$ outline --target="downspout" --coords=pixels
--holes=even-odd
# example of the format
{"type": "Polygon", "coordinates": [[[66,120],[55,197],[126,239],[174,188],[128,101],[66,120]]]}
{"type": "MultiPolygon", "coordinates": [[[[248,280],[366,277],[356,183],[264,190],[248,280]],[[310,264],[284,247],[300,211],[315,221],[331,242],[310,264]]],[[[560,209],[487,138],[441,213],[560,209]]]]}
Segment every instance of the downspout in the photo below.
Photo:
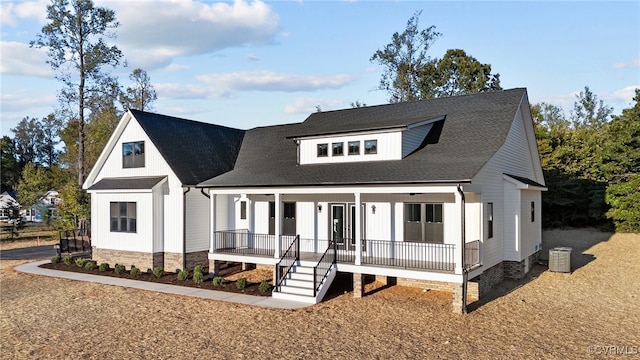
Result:
{"type": "Polygon", "coordinates": [[[182,260],[183,264],[182,266],[182,270],[186,270],[187,266],[186,257],[186,234],[187,236],[186,221],[187,217],[186,212],[186,195],[191,189],[191,187],[187,187],[187,191],[183,191],[183,251],[182,249],[183,255],[182,260]]]}
{"type": "Polygon", "coordinates": [[[467,291],[468,271],[465,265],[466,240],[465,213],[465,196],[459,183],[456,188],[461,196],[462,205],[461,220],[461,251],[462,273],[463,277],[462,288],[462,312],[466,314],[467,312],[467,291]]]}

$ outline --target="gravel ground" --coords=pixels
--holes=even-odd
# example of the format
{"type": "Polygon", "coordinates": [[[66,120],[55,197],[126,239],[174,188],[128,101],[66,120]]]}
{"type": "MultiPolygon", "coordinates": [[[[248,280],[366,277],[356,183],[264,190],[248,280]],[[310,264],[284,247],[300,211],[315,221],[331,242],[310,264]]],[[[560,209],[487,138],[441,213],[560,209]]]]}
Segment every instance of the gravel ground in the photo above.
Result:
{"type": "Polygon", "coordinates": [[[383,288],[377,283],[367,284],[368,296],[355,300],[350,293],[340,294],[320,304],[299,310],[277,310],[80,282],[42,277],[14,272],[13,267],[22,261],[0,262],[0,358],[110,358],[179,359],[201,357],[216,359],[400,359],[433,358],[479,359],[548,358],[566,359],[608,357],[607,352],[618,350],[633,354],[622,358],[640,358],[640,285],[640,234],[610,234],[589,230],[555,231],[544,232],[545,247],[566,245],[574,247],[573,274],[552,273],[538,265],[529,277],[520,282],[505,282],[493,292],[489,299],[471,306],[472,311],[466,315],[451,314],[451,294],[397,286],[383,288]]]}

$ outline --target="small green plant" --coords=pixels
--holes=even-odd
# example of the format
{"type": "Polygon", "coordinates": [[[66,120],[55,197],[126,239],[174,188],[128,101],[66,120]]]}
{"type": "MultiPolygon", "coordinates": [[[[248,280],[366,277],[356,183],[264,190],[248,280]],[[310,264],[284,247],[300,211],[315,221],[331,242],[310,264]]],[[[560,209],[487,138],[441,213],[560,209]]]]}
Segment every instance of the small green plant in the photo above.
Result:
{"type": "Polygon", "coordinates": [[[178,280],[182,281],[187,280],[189,273],[187,270],[180,270],[177,275],[178,280]]]}
{"type": "Polygon", "coordinates": [[[263,280],[259,285],[258,290],[262,293],[266,293],[270,291],[271,291],[272,287],[270,283],[269,285],[269,282],[265,280],[263,280]]]}
{"type": "Polygon", "coordinates": [[[152,273],[153,271],[153,275],[157,278],[160,278],[164,273],[164,271],[162,267],[154,267],[152,273]]]}
{"type": "Polygon", "coordinates": [[[87,270],[94,270],[96,267],[96,263],[93,261],[86,261],[84,268],[87,270]]]}
{"type": "Polygon", "coordinates": [[[99,266],[98,270],[101,272],[104,272],[109,270],[110,268],[108,263],[101,263],[99,266]]]}
{"type": "Polygon", "coordinates": [[[212,281],[212,285],[215,287],[221,286],[224,285],[225,281],[224,277],[220,276],[215,276],[212,281]]]}
{"type": "Polygon", "coordinates": [[[114,269],[114,273],[118,275],[119,275],[125,272],[126,270],[125,266],[120,264],[116,264],[114,269]]]}
{"type": "Polygon", "coordinates": [[[198,271],[194,271],[193,275],[193,279],[194,283],[199,284],[201,284],[204,280],[204,276],[202,272],[198,271]]]}
{"type": "Polygon", "coordinates": [[[141,270],[138,268],[134,266],[132,266],[130,271],[130,275],[133,277],[137,277],[141,274],[141,270]]]}
{"type": "Polygon", "coordinates": [[[67,255],[62,258],[62,262],[67,265],[71,265],[73,261],[73,257],[71,255],[67,255]]]}
{"type": "Polygon", "coordinates": [[[202,265],[196,265],[194,268],[194,273],[197,272],[203,273],[205,271],[203,271],[204,269],[202,265]]]}
{"type": "Polygon", "coordinates": [[[246,278],[242,277],[244,278],[239,278],[236,282],[236,286],[238,289],[242,289],[246,288],[247,284],[247,278],[246,278]]]}
{"type": "Polygon", "coordinates": [[[52,257],[50,260],[52,264],[58,264],[61,260],[61,258],[60,257],[56,255],[57,256],[52,257]]]}
{"type": "Polygon", "coordinates": [[[75,263],[78,267],[83,268],[85,265],[87,261],[86,259],[82,258],[76,258],[75,263]]]}

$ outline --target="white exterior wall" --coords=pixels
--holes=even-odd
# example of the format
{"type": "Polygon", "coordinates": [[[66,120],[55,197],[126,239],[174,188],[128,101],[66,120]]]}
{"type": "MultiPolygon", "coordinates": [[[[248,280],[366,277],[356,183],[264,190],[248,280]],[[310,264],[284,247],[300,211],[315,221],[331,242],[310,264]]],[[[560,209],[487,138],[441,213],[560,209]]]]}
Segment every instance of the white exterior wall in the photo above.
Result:
{"type": "Polygon", "coordinates": [[[504,182],[504,213],[503,232],[504,240],[503,244],[504,250],[504,260],[516,261],[520,261],[520,249],[521,221],[520,207],[520,190],[517,189],[515,184],[505,180],[504,182]]]}
{"type": "Polygon", "coordinates": [[[482,239],[482,205],[479,194],[465,193],[465,234],[466,242],[470,242],[482,239]]]}
{"type": "Polygon", "coordinates": [[[375,161],[384,160],[401,160],[402,137],[400,131],[394,132],[335,136],[329,136],[320,138],[302,139],[299,146],[300,156],[300,164],[340,163],[345,162],[375,161]],[[364,142],[368,140],[377,140],[377,154],[364,154],[364,142]],[[348,141],[360,141],[360,155],[348,155],[348,141]],[[339,156],[332,156],[332,142],[343,142],[343,155],[339,156]],[[328,144],[328,157],[317,157],[317,144],[328,144]]]}
{"type": "Polygon", "coordinates": [[[92,246],[103,249],[121,250],[153,253],[153,211],[145,211],[145,209],[151,209],[153,202],[153,197],[151,191],[146,192],[118,194],[119,193],[94,193],[92,197],[92,211],[92,218],[95,219],[92,223],[92,246]],[[118,232],[110,232],[110,202],[136,202],[136,233],[118,232]]]}
{"type": "MultiPolygon", "coordinates": [[[[169,220],[162,222],[162,241],[156,236],[152,242],[151,232],[148,238],[148,248],[157,251],[171,252],[178,253],[182,252],[183,226],[183,212],[182,184],[163,158],[157,149],[135,119],[131,119],[122,133],[97,174],[93,183],[97,182],[104,178],[123,177],[136,177],[167,176],[168,179],[163,194],[163,218],[169,220]],[[133,141],[145,141],[145,167],[137,168],[122,168],[122,143],[133,141]]],[[[101,222],[106,213],[108,221],[108,208],[102,209],[92,205],[92,230],[93,237],[98,243],[93,242],[97,246],[111,249],[130,250],[126,248],[120,248],[113,245],[99,245],[101,234],[97,228],[93,229],[94,223],[101,222]]],[[[145,208],[138,207],[138,212],[153,214],[152,204],[145,208]]],[[[130,193],[122,192],[122,201],[128,201],[130,193]]],[[[140,219],[137,227],[143,226],[140,219]]]]}
{"type": "Polygon", "coordinates": [[[522,190],[521,193],[521,211],[520,211],[522,220],[521,235],[521,251],[520,262],[541,248],[541,192],[533,190],[522,190]],[[535,211],[534,222],[531,222],[531,202],[535,202],[535,211]]]}
{"type": "Polygon", "coordinates": [[[209,249],[210,209],[209,199],[201,193],[200,189],[192,188],[186,195],[186,252],[204,251],[209,249]]]}
{"type": "Polygon", "coordinates": [[[163,217],[164,213],[164,199],[165,195],[168,191],[167,184],[164,182],[160,188],[153,192],[152,198],[153,204],[153,216],[155,220],[153,226],[153,252],[163,252],[164,246],[164,226],[165,226],[163,217]]]}

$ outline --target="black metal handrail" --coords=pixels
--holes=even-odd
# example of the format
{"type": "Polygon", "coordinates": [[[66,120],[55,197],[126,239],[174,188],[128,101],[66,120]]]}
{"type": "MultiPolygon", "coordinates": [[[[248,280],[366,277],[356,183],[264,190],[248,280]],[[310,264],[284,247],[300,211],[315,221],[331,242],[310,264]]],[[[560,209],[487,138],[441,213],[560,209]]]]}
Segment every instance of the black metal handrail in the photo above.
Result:
{"type": "Polygon", "coordinates": [[[480,246],[480,240],[474,240],[476,241],[469,242],[465,244],[465,268],[470,268],[476,265],[480,264],[479,252],[480,246]]]}
{"type": "Polygon", "coordinates": [[[322,283],[329,274],[333,265],[336,261],[336,244],[332,241],[321,257],[317,263],[314,267],[314,297],[315,297],[322,283]]]}
{"type": "Polygon", "coordinates": [[[415,242],[398,241],[376,240],[366,240],[367,244],[367,251],[363,253],[362,264],[372,265],[396,267],[421,269],[445,271],[454,271],[455,265],[455,244],[450,244],[415,242]]]}
{"type": "Polygon", "coordinates": [[[234,230],[215,231],[214,235],[215,239],[215,251],[230,252],[243,255],[254,255],[273,256],[275,247],[275,235],[254,233],[249,231],[248,229],[238,229],[234,230]]]}
{"type": "Polygon", "coordinates": [[[283,282],[295,264],[299,259],[300,253],[299,244],[300,246],[299,235],[297,235],[293,241],[282,255],[276,265],[276,282],[274,290],[275,291],[279,292],[283,282]],[[282,272],[283,267],[286,267],[286,271],[282,272]]]}

